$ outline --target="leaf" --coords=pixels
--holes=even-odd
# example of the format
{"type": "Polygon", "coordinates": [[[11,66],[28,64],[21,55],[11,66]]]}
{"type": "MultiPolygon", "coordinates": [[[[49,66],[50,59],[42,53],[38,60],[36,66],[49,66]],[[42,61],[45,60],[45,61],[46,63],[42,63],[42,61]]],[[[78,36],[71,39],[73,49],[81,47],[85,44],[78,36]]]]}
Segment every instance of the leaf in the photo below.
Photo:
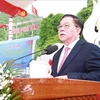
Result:
{"type": "Polygon", "coordinates": [[[8,72],[6,71],[11,71],[8,73],[12,74],[13,77],[20,75],[23,71],[23,69],[19,68],[19,66],[18,65],[14,65],[14,60],[10,60],[8,61],[4,61],[2,64],[3,68],[4,66],[3,72],[6,73],[8,72]]]}
{"type": "Polygon", "coordinates": [[[5,94],[10,85],[10,83],[7,83],[4,87],[2,91],[3,91],[5,94]]]}
{"type": "Polygon", "coordinates": [[[13,100],[18,100],[22,97],[21,96],[22,95],[17,96],[14,98],[11,99],[13,100]]]}
{"type": "Polygon", "coordinates": [[[14,98],[18,93],[18,91],[14,91],[11,95],[11,96],[7,98],[12,100],[12,98],[14,98]]]}
{"type": "Polygon", "coordinates": [[[6,66],[3,71],[4,71],[4,74],[7,70],[11,69],[12,65],[14,64],[14,60],[10,60],[8,61],[4,61],[2,65],[2,66],[6,65],[6,66]]]}

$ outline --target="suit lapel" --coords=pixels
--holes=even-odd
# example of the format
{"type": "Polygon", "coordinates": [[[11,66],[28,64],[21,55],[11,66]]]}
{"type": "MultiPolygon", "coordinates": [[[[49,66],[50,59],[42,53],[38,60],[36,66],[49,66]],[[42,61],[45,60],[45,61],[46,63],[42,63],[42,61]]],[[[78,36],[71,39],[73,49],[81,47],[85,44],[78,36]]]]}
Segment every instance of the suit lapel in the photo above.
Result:
{"type": "Polygon", "coordinates": [[[79,40],[70,53],[64,63],[61,69],[58,74],[58,75],[67,67],[65,66],[69,66],[68,65],[74,58],[81,49],[82,48],[84,43],[86,43],[82,40],[79,40]]]}

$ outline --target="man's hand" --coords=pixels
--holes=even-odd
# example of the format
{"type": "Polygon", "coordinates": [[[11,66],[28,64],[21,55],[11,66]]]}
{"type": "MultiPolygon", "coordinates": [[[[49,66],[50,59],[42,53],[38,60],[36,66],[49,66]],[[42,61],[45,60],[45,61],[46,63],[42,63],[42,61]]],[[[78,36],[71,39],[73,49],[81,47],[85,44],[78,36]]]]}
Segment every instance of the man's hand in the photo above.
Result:
{"type": "Polygon", "coordinates": [[[67,75],[62,75],[64,76],[58,76],[54,78],[56,78],[67,79],[68,79],[67,75]]]}
{"type": "Polygon", "coordinates": [[[48,78],[55,78],[51,75],[49,75],[48,78]]]}

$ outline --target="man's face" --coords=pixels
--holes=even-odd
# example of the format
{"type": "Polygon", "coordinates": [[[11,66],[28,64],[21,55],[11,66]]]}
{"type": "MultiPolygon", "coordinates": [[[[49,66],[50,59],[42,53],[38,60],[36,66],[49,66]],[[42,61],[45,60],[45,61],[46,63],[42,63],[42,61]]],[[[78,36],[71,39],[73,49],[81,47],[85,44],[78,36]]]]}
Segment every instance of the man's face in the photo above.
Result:
{"type": "Polygon", "coordinates": [[[80,28],[76,25],[75,24],[73,20],[74,19],[70,17],[67,17],[63,18],[60,22],[60,23],[58,27],[58,35],[61,41],[65,43],[70,43],[77,39],[79,36],[80,31],[79,30],[80,28]]]}

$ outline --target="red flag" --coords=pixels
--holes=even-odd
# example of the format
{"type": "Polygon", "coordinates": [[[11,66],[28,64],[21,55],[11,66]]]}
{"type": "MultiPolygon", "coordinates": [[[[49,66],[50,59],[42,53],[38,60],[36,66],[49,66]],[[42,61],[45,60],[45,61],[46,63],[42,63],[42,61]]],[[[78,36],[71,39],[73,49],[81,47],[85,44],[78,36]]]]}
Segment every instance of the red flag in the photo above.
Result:
{"type": "Polygon", "coordinates": [[[38,16],[38,14],[36,9],[32,4],[32,10],[33,14],[36,14],[34,15],[38,16]]]}
{"type": "Polygon", "coordinates": [[[18,16],[24,17],[27,16],[27,12],[23,9],[22,8],[18,8],[18,16]]]}

